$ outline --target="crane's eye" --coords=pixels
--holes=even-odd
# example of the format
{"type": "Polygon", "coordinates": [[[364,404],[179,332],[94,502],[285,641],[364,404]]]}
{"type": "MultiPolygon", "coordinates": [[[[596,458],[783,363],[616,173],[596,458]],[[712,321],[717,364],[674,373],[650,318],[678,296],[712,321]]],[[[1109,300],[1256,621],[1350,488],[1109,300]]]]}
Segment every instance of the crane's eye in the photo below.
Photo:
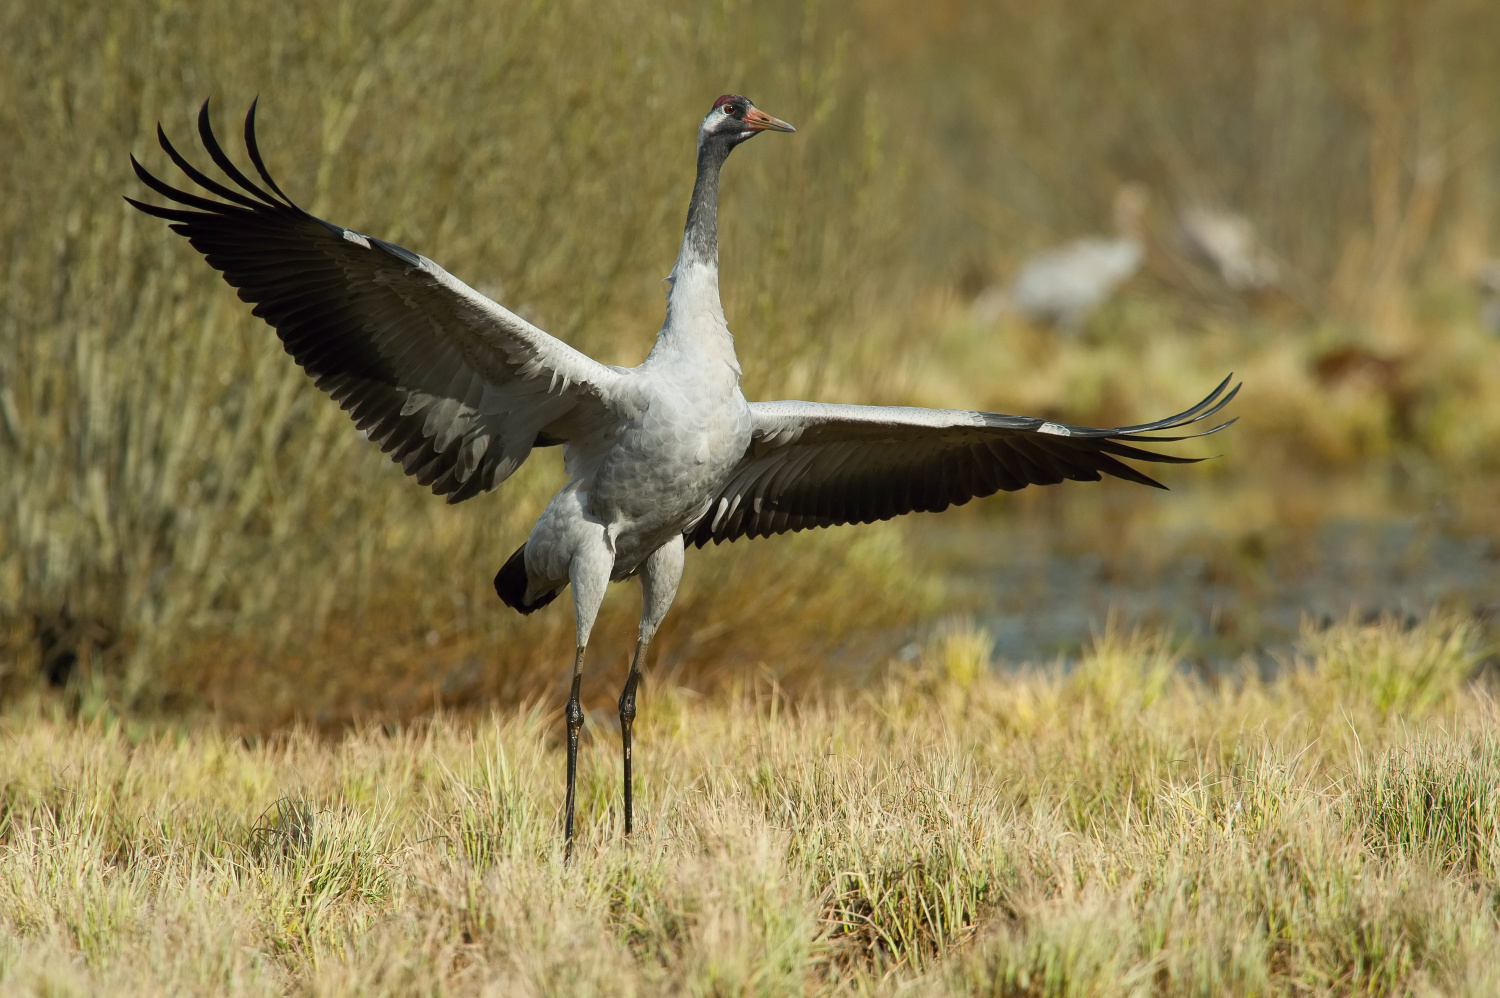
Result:
{"type": "Polygon", "coordinates": [[[736,117],[740,114],[739,109],[737,105],[733,104],[725,104],[722,109],[725,114],[729,116],[736,117]]]}

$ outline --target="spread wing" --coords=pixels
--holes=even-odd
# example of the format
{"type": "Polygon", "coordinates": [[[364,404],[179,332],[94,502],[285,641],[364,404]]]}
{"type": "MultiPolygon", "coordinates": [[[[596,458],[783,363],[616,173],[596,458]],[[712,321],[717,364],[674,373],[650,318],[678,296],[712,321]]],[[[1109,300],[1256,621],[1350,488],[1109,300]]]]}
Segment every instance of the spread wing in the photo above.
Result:
{"type": "Polygon", "coordinates": [[[1064,480],[1097,481],[1105,474],[1162,489],[1162,485],[1119,459],[1166,463],[1193,463],[1196,459],[1144,450],[1139,443],[1167,443],[1218,432],[1234,420],[1191,435],[1156,436],[1214,416],[1238,394],[1226,378],[1206,399],[1178,415],[1152,423],[1108,429],[1063,425],[1040,419],[973,411],[826,404],[800,401],[752,402],[753,432],[750,446],[705,515],[684,534],[696,546],[818,527],[883,520],[914,511],[934,512],[1003,490],[1058,483],[1064,480]]]}
{"type": "Polygon", "coordinates": [[[582,428],[609,418],[622,371],[596,362],[468,287],[426,257],[314,217],[291,202],[267,172],[254,137],[255,104],[246,117],[244,138],[249,156],[265,187],[250,180],[224,152],[213,134],[206,101],[197,120],[204,148],[231,183],[214,180],[190,164],[157,128],[161,147],[189,179],[222,201],[179,190],[151,175],[131,156],[140,181],[175,204],[163,208],[127,198],[140,211],[168,220],[275,330],[290,355],[406,473],[454,503],[496,487],[524,461],[533,447],[563,443],[582,428]]]}

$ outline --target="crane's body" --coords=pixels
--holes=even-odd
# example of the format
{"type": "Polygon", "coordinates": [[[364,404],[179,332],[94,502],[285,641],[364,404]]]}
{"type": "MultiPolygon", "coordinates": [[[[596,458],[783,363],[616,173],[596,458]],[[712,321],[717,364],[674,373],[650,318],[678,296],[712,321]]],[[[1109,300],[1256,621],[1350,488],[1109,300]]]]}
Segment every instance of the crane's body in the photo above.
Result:
{"type": "Polygon", "coordinates": [[[739,387],[741,371],[720,301],[716,221],[720,169],[733,148],[764,130],[794,131],[735,94],[719,97],[698,131],[696,180],[662,326],[650,355],[635,369],[601,365],[470,288],[424,256],[317,218],[294,205],[266,171],[254,135],[254,105],[246,119],[244,142],[263,186],[245,175],[217,144],[205,104],[197,122],[205,149],[234,186],[213,179],[185,160],[158,129],[160,144],[180,170],[218,200],[172,188],[131,159],[139,179],[174,205],[131,204],[172,224],[272,327],[296,362],[349,413],[358,428],[419,482],[456,503],[495,489],[538,447],[561,446],[568,479],[494,580],[500,599],[522,613],[535,612],[571,585],[577,633],[572,686],[565,714],[568,734],[565,838],[571,853],[578,736],[583,720],[578,691],[588,639],[609,582],[640,576],[644,600],[635,653],[619,703],[625,773],[624,831],[632,831],[631,733],[636,690],[651,640],[675,597],[687,547],[941,509],[1004,489],[1112,476],[1161,487],[1119,458],[1172,463],[1193,461],[1134,446],[1186,438],[1154,435],[1211,417],[1234,397],[1226,379],[1206,399],[1176,416],[1139,426],[1099,429],[970,410],[840,405],[797,401],[747,402],[739,387]]]}
{"type": "MultiPolygon", "coordinates": [[[[666,316],[652,351],[640,366],[623,370],[616,390],[616,421],[604,432],[579,437],[563,446],[569,482],[543,512],[524,547],[527,587],[519,609],[527,609],[570,582],[589,597],[577,608],[581,647],[606,581],[625,579],[643,569],[674,594],[678,579],[661,577],[663,570],[647,559],[665,544],[681,545],[682,534],[700,518],[746,450],[751,436],[751,410],[739,387],[741,372],[719,296],[716,221],[717,174],[728,151],[708,149],[699,137],[699,174],[678,260],[669,277],[666,316]],[[611,567],[607,577],[596,581],[605,563],[611,567]]],[[[680,575],[681,555],[666,561],[680,575]]]]}
{"type": "Polygon", "coordinates": [[[1141,243],[1133,238],[1106,239],[1089,237],[1036,256],[1026,262],[1008,289],[1009,301],[1018,312],[1033,322],[1047,323],[1069,332],[1080,331],[1090,314],[1110,297],[1115,290],[1138,272],[1144,259],[1141,243]]]}

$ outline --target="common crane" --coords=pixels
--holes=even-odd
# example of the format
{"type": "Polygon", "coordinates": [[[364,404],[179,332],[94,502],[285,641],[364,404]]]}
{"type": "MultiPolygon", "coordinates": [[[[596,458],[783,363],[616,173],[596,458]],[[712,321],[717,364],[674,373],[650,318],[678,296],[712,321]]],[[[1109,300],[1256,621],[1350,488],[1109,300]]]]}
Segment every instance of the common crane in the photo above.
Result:
{"type": "Polygon", "coordinates": [[[1474,277],[1475,286],[1479,294],[1480,303],[1479,316],[1481,327],[1487,332],[1494,335],[1500,335],[1500,258],[1483,261],[1477,270],[1474,277]]]}
{"type": "Polygon", "coordinates": [[[537,448],[561,446],[568,481],[543,510],[527,540],[499,569],[494,586],[506,605],[530,615],[572,585],[576,628],[574,668],[566,712],[565,858],[571,855],[578,739],[583,719],[579,691],[586,646],[608,583],[640,575],[644,598],[634,656],[618,704],[623,744],[625,833],[632,831],[631,729],[646,652],[677,591],[687,547],[942,509],[1000,491],[1110,475],[1157,488],[1161,485],[1119,459],[1190,464],[1194,459],[1147,451],[1136,444],[1188,439],[1154,434],[1195,424],[1219,412],[1237,393],[1225,379],[1202,401],[1176,416],[1142,425],[1099,429],[986,412],[787,401],[747,402],[738,387],[741,371],[720,302],[716,214],[721,166],[734,148],[763,131],[795,131],[737,94],[718,97],[697,131],[697,172],[678,258],[670,273],[665,319],[649,356],[634,369],[604,365],[554,338],[410,250],[314,217],[296,205],[271,178],[257,146],[253,102],[245,120],[244,141],[259,183],[237,167],[214,136],[206,101],[196,121],[202,145],[230,183],[211,178],[179,154],[158,125],[158,141],[173,163],[212,198],[174,188],[130,158],[139,179],[173,206],[128,201],[142,212],[167,220],[277,333],[288,353],[407,474],[455,504],[497,487],[537,448]]]}
{"type": "Polygon", "coordinates": [[[1115,238],[1085,237],[1028,258],[1009,285],[997,285],[985,290],[974,302],[971,313],[978,320],[989,324],[1008,312],[1018,313],[1030,321],[1050,325],[1065,333],[1075,334],[1082,329],[1089,316],[1142,267],[1145,257],[1141,225],[1146,206],[1145,190],[1135,185],[1125,185],[1117,192],[1113,209],[1115,238]]]}
{"type": "Polygon", "coordinates": [[[1262,243],[1253,224],[1246,217],[1229,211],[1199,204],[1183,209],[1178,217],[1178,235],[1189,256],[1212,268],[1231,290],[1243,292],[1260,292],[1276,288],[1281,283],[1281,272],[1275,256],[1262,243]]]}

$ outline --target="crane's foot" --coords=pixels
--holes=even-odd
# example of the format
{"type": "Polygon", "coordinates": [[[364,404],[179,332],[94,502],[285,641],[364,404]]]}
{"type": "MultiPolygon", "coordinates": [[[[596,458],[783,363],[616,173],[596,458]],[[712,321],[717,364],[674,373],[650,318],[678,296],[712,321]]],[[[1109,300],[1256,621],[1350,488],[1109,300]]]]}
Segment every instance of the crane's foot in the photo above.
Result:
{"type": "Polygon", "coordinates": [[[576,671],[572,683],[571,692],[565,713],[568,735],[567,758],[567,779],[565,813],[565,865],[570,862],[573,841],[576,777],[579,734],[582,726],[583,714],[579,700],[581,677],[576,671]]]}

